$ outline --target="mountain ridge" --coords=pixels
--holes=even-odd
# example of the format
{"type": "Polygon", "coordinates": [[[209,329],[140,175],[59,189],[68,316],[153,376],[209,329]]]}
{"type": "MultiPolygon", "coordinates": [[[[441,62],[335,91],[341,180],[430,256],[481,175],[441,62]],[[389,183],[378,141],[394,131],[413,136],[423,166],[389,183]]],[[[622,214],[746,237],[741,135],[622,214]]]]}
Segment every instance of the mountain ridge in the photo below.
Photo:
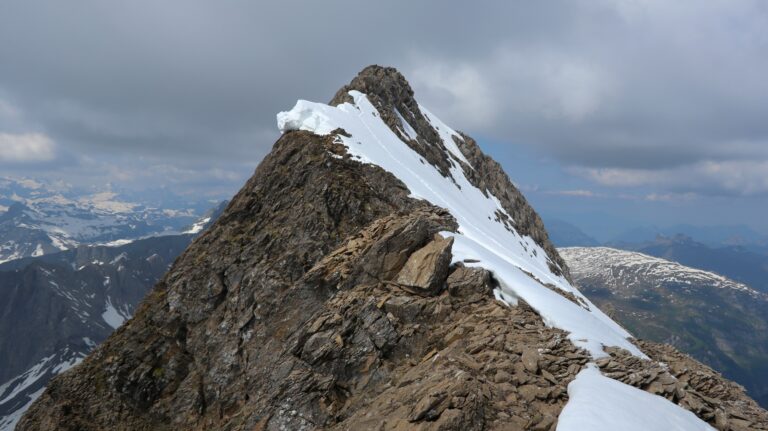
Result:
{"type": "Polygon", "coordinates": [[[139,239],[120,245],[80,245],[67,251],[17,259],[0,264],[0,431],[11,431],[23,412],[42,391],[50,378],[75,365],[131,315],[142,298],[198,233],[210,225],[222,210],[221,205],[210,210],[184,234],[169,235],[139,239]]]}
{"type": "MultiPolygon", "coordinates": [[[[324,429],[542,429],[580,429],[591,394],[611,386],[634,414],[664,410],[664,418],[697,430],[707,428],[705,421],[723,430],[767,425],[766,413],[715,374],[691,374],[699,365],[665,369],[654,356],[666,354],[649,343],[646,355],[628,338],[628,334],[570,285],[567,266],[549,241],[541,221],[496,162],[485,156],[468,136],[455,132],[417,103],[406,80],[395,69],[370,66],[334,97],[335,106],[299,101],[294,108],[277,116],[282,136],[216,223],[192,244],[149,295],[132,319],[75,368],[55,378],[19,423],[19,429],[229,429],[233,430],[324,429]],[[570,413],[557,420],[565,407],[570,413]]],[[[586,418],[600,430],[620,423],[627,413],[604,405],[600,414],[586,418]]],[[[682,360],[668,356],[673,366],[682,360]]]]}

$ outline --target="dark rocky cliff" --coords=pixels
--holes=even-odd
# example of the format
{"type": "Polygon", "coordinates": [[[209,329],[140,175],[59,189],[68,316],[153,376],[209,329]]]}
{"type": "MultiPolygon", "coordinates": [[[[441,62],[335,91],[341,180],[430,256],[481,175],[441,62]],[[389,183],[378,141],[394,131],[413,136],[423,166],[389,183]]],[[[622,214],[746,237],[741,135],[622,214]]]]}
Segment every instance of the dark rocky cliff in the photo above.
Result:
{"type": "MultiPolygon", "coordinates": [[[[523,302],[508,308],[490,293],[496,282],[486,270],[449,264],[451,242],[438,234],[458,228],[448,211],[412,198],[402,182],[379,167],[353,161],[334,137],[294,131],[284,134],[213,227],[193,243],[146,299],[134,317],[74,370],[57,377],[21,421],[18,430],[165,430],[440,429],[444,430],[517,429],[553,430],[567,398],[566,386],[591,358],[567,339],[563,331],[546,327],[540,316],[523,302]]],[[[766,420],[763,410],[731,406],[716,393],[701,394],[695,385],[667,385],[672,376],[654,361],[633,362],[618,351],[602,365],[614,371],[636,367],[638,378],[628,383],[643,388],[651,388],[680,404],[694,406],[701,417],[725,430],[766,420]]],[[[460,148],[472,165],[474,183],[498,196],[519,231],[528,233],[546,250],[551,268],[567,275],[566,266],[548,240],[540,219],[495,162],[483,155],[468,138],[460,148]]],[[[368,67],[349,85],[368,94],[384,120],[395,125],[387,107],[394,104],[420,128],[428,128],[405,80],[392,68],[368,67]]],[[[408,144],[445,175],[450,164],[437,134],[418,129],[421,138],[408,144]]],[[[344,99],[341,91],[333,103],[344,99]]]]}
{"type": "Polygon", "coordinates": [[[191,243],[192,235],[175,235],[143,239],[118,247],[96,246],[83,246],[63,252],[15,260],[0,265],[0,430],[12,430],[12,423],[52,377],[83,358],[99,343],[105,340],[122,321],[129,316],[151,288],[167,271],[173,261],[191,243]]]}

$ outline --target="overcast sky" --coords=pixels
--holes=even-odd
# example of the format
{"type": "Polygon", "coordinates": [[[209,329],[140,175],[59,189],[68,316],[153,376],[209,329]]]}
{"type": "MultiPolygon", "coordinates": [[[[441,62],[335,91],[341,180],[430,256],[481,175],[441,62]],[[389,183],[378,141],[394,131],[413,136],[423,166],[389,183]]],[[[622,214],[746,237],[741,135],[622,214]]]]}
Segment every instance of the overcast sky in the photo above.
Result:
{"type": "Polygon", "coordinates": [[[653,223],[747,224],[768,233],[768,15],[768,3],[760,0],[597,0],[462,2],[428,1],[201,1],[189,0],[105,1],[5,0],[0,3],[0,175],[59,178],[78,184],[116,183],[129,187],[165,185],[182,192],[233,194],[278,137],[274,114],[290,108],[298,98],[326,101],[361,68],[372,63],[396,66],[408,77],[421,103],[454,127],[468,132],[507,167],[512,178],[553,216],[649,221],[653,223]]]}

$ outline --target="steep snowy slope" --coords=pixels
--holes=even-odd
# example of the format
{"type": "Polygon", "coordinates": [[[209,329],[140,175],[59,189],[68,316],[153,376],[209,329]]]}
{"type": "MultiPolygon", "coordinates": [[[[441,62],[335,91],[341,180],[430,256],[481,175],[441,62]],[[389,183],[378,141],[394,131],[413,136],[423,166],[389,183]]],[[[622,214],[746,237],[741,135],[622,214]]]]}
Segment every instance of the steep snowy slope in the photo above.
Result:
{"type": "MultiPolygon", "coordinates": [[[[641,357],[646,356],[628,340],[631,335],[610,319],[591,303],[561,275],[554,274],[548,265],[546,252],[529,237],[521,236],[511,224],[513,220],[495,196],[474,186],[466,177],[465,170],[473,169],[457,145],[463,138],[423,107],[418,107],[439,134],[451,166],[447,176],[425,162],[422,157],[405,143],[404,139],[418,139],[412,126],[404,121],[404,116],[413,117],[413,112],[398,113],[402,126],[399,136],[380,118],[379,112],[363,93],[353,90],[348,93],[352,100],[337,106],[301,101],[291,110],[278,114],[278,126],[282,132],[303,130],[322,135],[335,134],[338,142],[343,144],[351,156],[363,163],[371,163],[383,168],[405,183],[412,197],[426,200],[435,205],[449,210],[459,223],[458,232],[443,232],[454,238],[453,261],[490,270],[501,285],[493,294],[511,305],[516,305],[520,297],[532,306],[548,324],[568,332],[569,339],[576,345],[587,349],[595,359],[606,356],[602,346],[621,347],[641,357]],[[558,289],[573,296],[576,302],[558,293],[558,289]]],[[[582,406],[581,397],[589,398],[591,392],[609,390],[603,386],[617,384],[603,379],[593,379],[588,386],[590,390],[578,390],[571,394],[575,405],[582,406]]],[[[678,408],[686,421],[679,422],[679,429],[708,429],[707,425],[689,413],[678,408]]],[[[603,417],[589,421],[594,429],[613,429],[617,422],[615,418],[603,417]]],[[[579,421],[570,422],[570,418],[590,414],[586,409],[569,415],[567,420],[560,423],[560,430],[579,429],[579,421]]],[[[617,401],[631,406],[636,400],[633,391],[616,391],[617,401]]],[[[578,376],[573,385],[581,387],[578,376]]],[[[674,411],[676,407],[670,405],[669,410],[674,411]]]]}
{"type": "MultiPolygon", "coordinates": [[[[653,429],[658,423],[677,430],[738,429],[742,424],[768,426],[764,412],[740,399],[723,399],[697,378],[683,378],[676,357],[660,364],[653,346],[641,351],[626,332],[571,285],[567,266],[549,241],[540,219],[496,163],[482,153],[472,138],[454,131],[414,100],[410,86],[395,69],[370,66],[336,94],[330,105],[302,101],[277,117],[282,136],[215,225],[190,246],[130,320],[75,369],[56,377],[19,423],[19,430],[86,429],[222,429],[233,430],[388,429],[496,430],[509,429],[572,430],[583,429],[653,429]],[[606,393],[615,405],[596,410],[595,400],[606,393]],[[637,423],[645,415],[655,420],[637,423]]],[[[715,376],[704,383],[727,384],[715,376]]]]}
{"type": "MultiPolygon", "coordinates": [[[[445,146],[451,167],[447,176],[424,162],[423,158],[402,140],[404,135],[411,139],[417,139],[413,131],[398,136],[381,119],[378,111],[363,94],[357,91],[349,91],[353,101],[336,106],[301,101],[290,111],[278,114],[278,125],[281,131],[304,130],[325,136],[340,128],[346,132],[337,134],[338,142],[343,143],[352,157],[364,163],[375,164],[392,173],[408,187],[411,197],[426,200],[435,205],[449,210],[459,223],[458,233],[447,232],[455,239],[453,250],[454,261],[482,267],[492,271],[502,285],[495,293],[498,297],[511,304],[516,304],[518,298],[522,298],[539,312],[551,325],[568,331],[574,344],[588,348],[594,357],[603,356],[602,346],[619,346],[641,356],[640,351],[627,340],[630,335],[607,317],[569,284],[562,275],[554,274],[550,268],[547,253],[529,237],[521,236],[512,225],[513,220],[495,196],[474,186],[465,175],[465,170],[473,169],[456,144],[462,137],[421,106],[419,108],[438,133],[445,146]],[[560,290],[579,298],[577,304],[555,291],[560,290]]],[[[402,130],[414,130],[409,124],[404,122],[402,130]]],[[[409,118],[415,114],[408,112],[409,118]]]]}

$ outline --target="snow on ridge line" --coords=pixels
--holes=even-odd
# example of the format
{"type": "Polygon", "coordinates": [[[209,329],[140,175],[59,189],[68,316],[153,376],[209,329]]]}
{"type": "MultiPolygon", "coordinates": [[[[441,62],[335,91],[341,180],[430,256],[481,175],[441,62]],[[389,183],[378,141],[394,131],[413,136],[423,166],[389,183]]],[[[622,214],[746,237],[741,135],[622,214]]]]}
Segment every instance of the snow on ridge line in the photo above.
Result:
{"type": "MultiPolygon", "coordinates": [[[[529,237],[524,237],[495,220],[497,210],[506,213],[494,195],[487,196],[468,181],[460,164],[451,163],[450,178],[443,177],[436,168],[427,164],[380,119],[380,115],[364,94],[350,90],[353,103],[344,103],[335,107],[300,100],[291,111],[279,113],[277,118],[280,131],[303,130],[326,136],[339,127],[351,136],[336,136],[337,141],[345,145],[350,156],[364,163],[374,164],[393,174],[408,187],[411,197],[423,199],[450,212],[459,224],[458,232],[442,233],[454,237],[453,261],[472,259],[467,265],[482,267],[492,272],[501,286],[493,292],[497,298],[514,304],[520,297],[538,311],[546,324],[567,331],[569,340],[578,346],[587,349],[594,358],[606,356],[602,346],[619,346],[642,358],[648,358],[627,339],[630,335],[589,301],[563,277],[552,273],[547,263],[547,253],[529,237]],[[542,284],[549,283],[582,299],[588,308],[582,308],[542,284]]],[[[667,400],[602,376],[598,370],[592,368],[590,373],[582,371],[569,386],[570,401],[566,405],[568,415],[558,425],[559,430],[569,431],[583,429],[578,421],[587,421],[598,430],[613,429],[653,429],[645,426],[626,422],[636,420],[638,415],[659,414],[653,419],[657,423],[675,424],[675,429],[696,431],[708,429],[706,423],[667,400]],[[596,411],[592,392],[612,389],[612,397],[603,404],[617,403],[622,407],[596,411]]],[[[448,152],[452,151],[446,140],[452,143],[454,132],[433,115],[428,113],[429,123],[438,130],[448,152]]]]}
{"type": "MultiPolygon", "coordinates": [[[[443,177],[438,170],[423,163],[421,157],[406,144],[382,121],[378,112],[362,92],[349,91],[354,103],[345,103],[335,106],[299,100],[293,109],[277,115],[278,126],[282,132],[293,130],[304,130],[320,135],[327,135],[340,127],[352,136],[336,136],[337,140],[346,146],[349,154],[358,161],[377,165],[394,175],[406,184],[412,197],[426,200],[437,206],[445,208],[455,217],[459,225],[458,233],[444,233],[455,238],[453,249],[454,260],[474,259],[480,261],[470,265],[483,267],[494,273],[502,287],[496,295],[511,303],[515,303],[517,298],[522,298],[541,314],[547,324],[567,331],[573,344],[588,350],[594,358],[606,356],[602,346],[621,347],[642,358],[647,357],[627,339],[631,335],[599,310],[564,278],[551,272],[548,265],[546,252],[531,238],[510,230],[502,223],[496,221],[496,211],[506,212],[495,197],[486,195],[469,182],[462,168],[454,164],[450,171],[451,178],[443,177]],[[543,283],[551,284],[584,300],[590,309],[583,308],[545,287],[543,283]]],[[[458,159],[454,151],[461,153],[451,137],[459,135],[425,109],[420,107],[441,136],[448,152],[458,159]]]]}
{"type": "Polygon", "coordinates": [[[613,431],[617,430],[630,431],[669,430],[714,431],[714,429],[691,412],[684,409],[661,396],[655,395],[604,376],[600,372],[594,365],[590,365],[579,373],[575,379],[568,385],[569,400],[559,416],[557,431],[613,431]]]}
{"type": "Polygon", "coordinates": [[[464,140],[459,134],[444,123],[423,106],[419,104],[419,108],[426,117],[431,126],[437,131],[447,150],[460,161],[464,162],[467,166],[472,167],[471,163],[467,160],[454,141],[454,137],[458,137],[460,139],[464,140]]]}

